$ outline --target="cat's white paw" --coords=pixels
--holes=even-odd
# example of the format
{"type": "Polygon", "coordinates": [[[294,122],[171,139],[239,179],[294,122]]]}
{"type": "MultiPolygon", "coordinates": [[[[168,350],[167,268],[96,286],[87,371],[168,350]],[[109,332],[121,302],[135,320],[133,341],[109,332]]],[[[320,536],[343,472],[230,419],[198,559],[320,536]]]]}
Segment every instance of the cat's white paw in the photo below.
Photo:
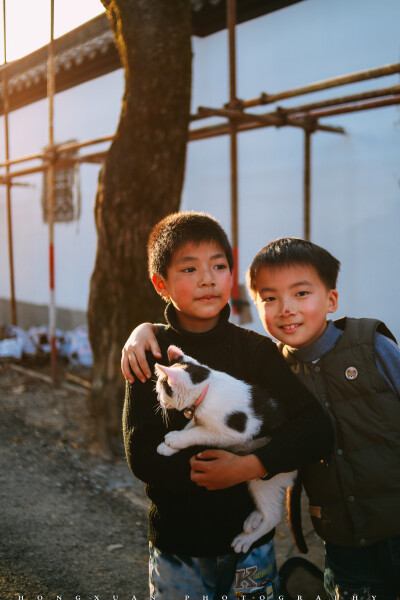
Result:
{"type": "Polygon", "coordinates": [[[257,510],[254,510],[247,518],[244,523],[243,528],[244,533],[250,533],[255,530],[259,527],[263,519],[263,516],[261,512],[257,510]]]}
{"type": "Polygon", "coordinates": [[[158,445],[157,450],[158,453],[165,456],[170,456],[178,452],[179,451],[173,448],[172,448],[165,443],[163,441],[162,443],[158,445]]]}
{"type": "Polygon", "coordinates": [[[167,434],[166,434],[164,439],[166,444],[172,448],[176,449],[180,449],[181,447],[179,441],[181,437],[181,432],[177,431],[172,431],[167,434]]]}
{"type": "Polygon", "coordinates": [[[246,553],[250,547],[253,542],[254,541],[253,536],[249,536],[248,534],[242,533],[237,536],[234,539],[231,544],[231,545],[236,553],[242,553],[240,552],[246,553]]]}

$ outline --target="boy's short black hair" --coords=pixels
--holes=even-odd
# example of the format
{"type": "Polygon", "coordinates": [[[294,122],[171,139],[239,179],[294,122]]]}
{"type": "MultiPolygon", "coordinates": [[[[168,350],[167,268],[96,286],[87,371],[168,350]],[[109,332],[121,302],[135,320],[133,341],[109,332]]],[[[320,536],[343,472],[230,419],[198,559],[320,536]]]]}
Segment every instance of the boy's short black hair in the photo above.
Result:
{"type": "Polygon", "coordinates": [[[254,258],[247,272],[247,284],[251,295],[255,298],[256,290],[255,279],[260,268],[264,267],[277,268],[285,266],[298,265],[310,265],[314,267],[322,281],[328,289],[335,289],[340,266],[340,262],[326,250],[318,245],[300,238],[281,238],[271,242],[259,251],[254,258]]]}
{"type": "Polygon", "coordinates": [[[230,270],[232,271],[234,262],[232,249],[226,233],[216,219],[205,213],[190,211],[182,211],[168,215],[156,224],[150,233],[147,246],[148,266],[150,278],[155,274],[167,278],[167,270],[171,263],[174,252],[183,245],[191,242],[198,244],[205,242],[216,242],[224,250],[230,270]]]}

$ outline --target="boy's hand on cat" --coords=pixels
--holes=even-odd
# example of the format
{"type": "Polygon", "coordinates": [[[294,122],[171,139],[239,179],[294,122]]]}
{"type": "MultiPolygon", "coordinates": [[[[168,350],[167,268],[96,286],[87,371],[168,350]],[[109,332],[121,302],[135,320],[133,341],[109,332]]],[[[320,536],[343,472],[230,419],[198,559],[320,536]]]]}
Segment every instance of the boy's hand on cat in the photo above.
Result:
{"type": "Polygon", "coordinates": [[[265,476],[266,472],[265,468],[256,455],[240,456],[224,450],[206,450],[190,458],[191,468],[191,480],[201,486],[205,487],[209,490],[225,489],[243,482],[265,476]]]}
{"type": "Polygon", "coordinates": [[[156,358],[161,358],[161,352],[155,335],[156,331],[156,326],[150,323],[143,323],[134,329],[124,346],[122,351],[121,364],[122,372],[126,380],[133,383],[136,377],[143,383],[152,376],[145,354],[146,351],[151,351],[156,358]]]}

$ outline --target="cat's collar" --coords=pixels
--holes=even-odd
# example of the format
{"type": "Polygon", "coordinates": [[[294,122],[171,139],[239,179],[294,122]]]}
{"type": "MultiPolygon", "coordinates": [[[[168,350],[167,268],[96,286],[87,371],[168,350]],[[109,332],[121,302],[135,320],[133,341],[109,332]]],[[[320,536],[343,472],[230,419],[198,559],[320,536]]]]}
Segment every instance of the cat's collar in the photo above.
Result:
{"type": "Polygon", "coordinates": [[[183,412],[184,412],[184,416],[188,419],[195,418],[195,411],[196,409],[205,397],[209,387],[208,383],[203,389],[200,395],[192,406],[185,408],[183,412]]]}

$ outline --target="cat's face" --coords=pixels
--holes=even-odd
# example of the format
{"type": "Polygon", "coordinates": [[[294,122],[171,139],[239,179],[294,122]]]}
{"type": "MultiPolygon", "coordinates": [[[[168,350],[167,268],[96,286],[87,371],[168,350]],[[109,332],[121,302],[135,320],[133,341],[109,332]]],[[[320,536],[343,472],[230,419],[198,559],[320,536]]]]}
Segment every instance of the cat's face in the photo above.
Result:
{"type": "Polygon", "coordinates": [[[207,383],[210,372],[208,368],[200,364],[194,359],[183,354],[181,350],[173,345],[168,348],[168,355],[169,359],[173,364],[166,366],[158,364],[155,365],[155,372],[157,376],[156,389],[158,399],[163,409],[169,409],[173,408],[181,411],[195,403],[207,383]]]}

